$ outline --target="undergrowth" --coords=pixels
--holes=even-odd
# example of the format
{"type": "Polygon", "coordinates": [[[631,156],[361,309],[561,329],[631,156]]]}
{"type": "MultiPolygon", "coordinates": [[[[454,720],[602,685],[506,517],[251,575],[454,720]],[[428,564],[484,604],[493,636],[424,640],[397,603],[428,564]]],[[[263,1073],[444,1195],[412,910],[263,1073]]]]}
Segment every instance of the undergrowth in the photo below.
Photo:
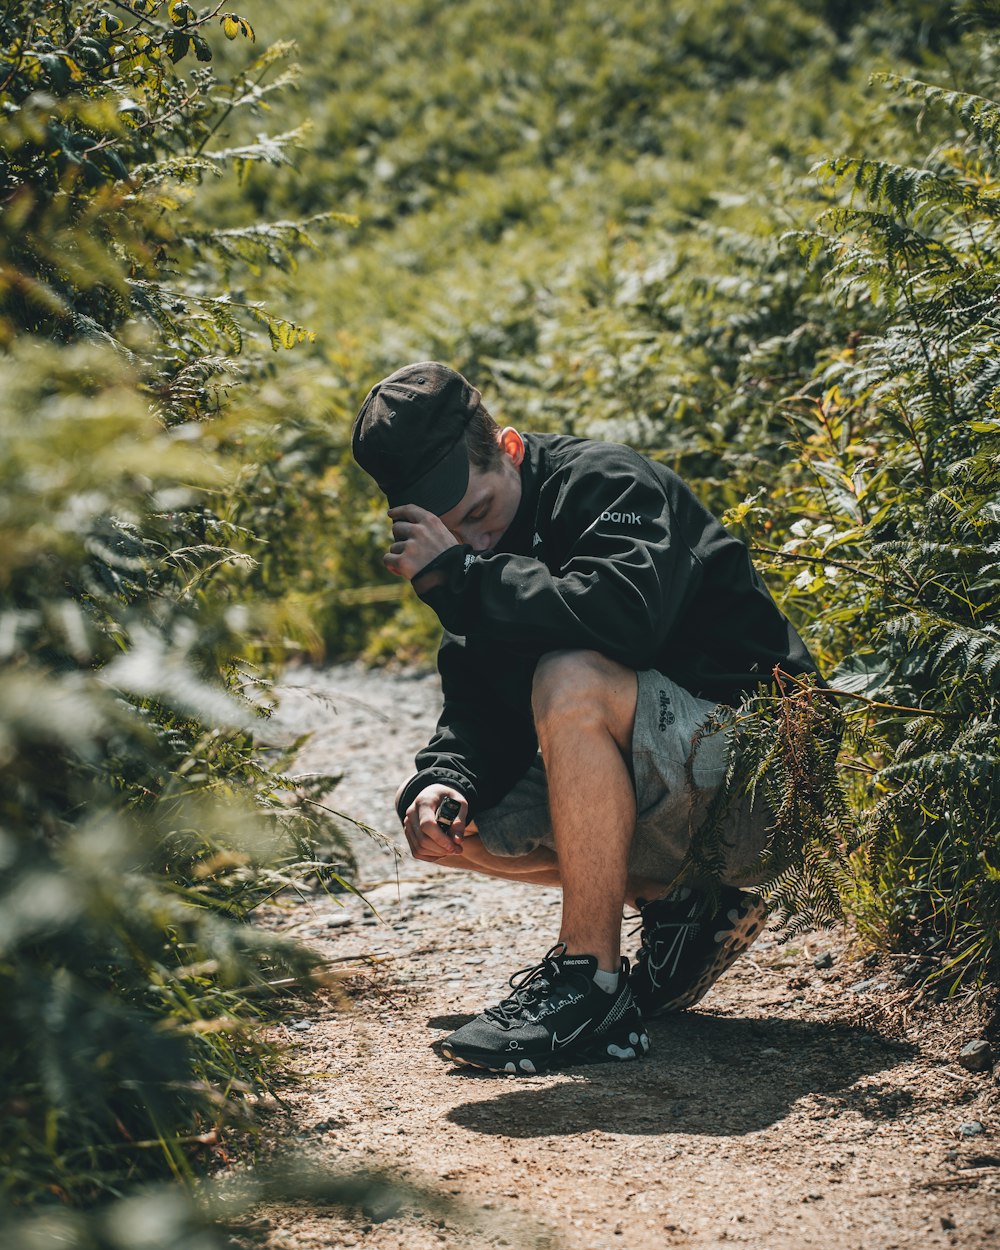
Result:
{"type": "Polygon", "coordinates": [[[271,677],[257,662],[270,626],[245,587],[256,560],[246,508],[239,526],[229,517],[243,462],[224,426],[229,392],[261,375],[267,353],[306,342],[309,333],[240,286],[290,268],[321,222],[282,221],[236,232],[207,232],[189,209],[201,180],[227,167],[288,162],[296,130],[227,147],[224,127],[240,109],[259,113],[281,82],[287,47],[275,46],[217,76],[210,67],[218,44],[255,37],[250,24],[227,13],[154,0],[112,5],[13,1],[0,9],[0,743],[0,1234],[7,1245],[12,1208],[30,1205],[85,1206],[127,1193],[140,1182],[169,1178],[191,1184],[208,1163],[231,1160],[251,1122],[252,1106],[285,1066],[260,1027],[281,1013],[284,995],[315,989],[316,957],[252,924],[254,910],[310,872],[349,889],[318,853],[350,866],[341,831],[316,801],[336,780],[290,776],[288,753],[264,760],[256,745],[273,707],[271,677]]]}

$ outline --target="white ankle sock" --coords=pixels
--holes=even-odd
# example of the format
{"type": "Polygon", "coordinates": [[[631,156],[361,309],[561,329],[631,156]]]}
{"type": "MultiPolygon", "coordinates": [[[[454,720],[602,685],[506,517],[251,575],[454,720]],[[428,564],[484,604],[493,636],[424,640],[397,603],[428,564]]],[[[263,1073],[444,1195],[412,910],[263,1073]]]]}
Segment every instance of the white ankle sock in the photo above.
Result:
{"type": "Polygon", "coordinates": [[[619,972],[609,972],[598,969],[595,973],[593,978],[598,987],[608,993],[614,993],[617,991],[619,979],[619,972]]]}

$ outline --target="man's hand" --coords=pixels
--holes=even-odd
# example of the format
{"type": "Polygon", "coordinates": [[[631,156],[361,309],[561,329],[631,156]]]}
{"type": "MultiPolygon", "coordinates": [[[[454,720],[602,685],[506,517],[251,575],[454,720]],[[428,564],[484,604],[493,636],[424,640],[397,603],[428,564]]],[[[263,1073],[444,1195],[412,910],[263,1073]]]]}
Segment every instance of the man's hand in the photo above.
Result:
{"type": "Polygon", "coordinates": [[[384,563],[390,572],[411,580],[437,556],[458,543],[437,515],[412,504],[392,508],[388,514],[392,521],[392,533],[394,542],[384,557],[384,563]]]}
{"type": "Polygon", "coordinates": [[[462,841],[468,815],[468,804],[459,792],[443,784],[433,784],[420,791],[406,811],[403,824],[404,833],[413,855],[418,860],[435,862],[450,855],[461,854],[463,850],[462,841]],[[438,809],[444,797],[452,797],[460,803],[460,810],[449,829],[442,828],[437,822],[438,809]]]}

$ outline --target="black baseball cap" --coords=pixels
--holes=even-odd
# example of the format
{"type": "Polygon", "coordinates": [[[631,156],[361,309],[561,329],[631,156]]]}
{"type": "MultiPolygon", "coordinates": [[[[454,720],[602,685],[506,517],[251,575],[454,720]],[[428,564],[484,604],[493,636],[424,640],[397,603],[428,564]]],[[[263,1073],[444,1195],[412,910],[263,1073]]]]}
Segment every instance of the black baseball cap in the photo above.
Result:
{"type": "Polygon", "coordinates": [[[481,393],[458,372],[439,362],[420,362],[404,366],[375,385],[364,400],[353,427],[352,450],[357,463],[373,477],[392,507],[410,502],[441,516],[460,502],[469,487],[469,464],[464,435],[467,424],[481,406],[481,393]]]}

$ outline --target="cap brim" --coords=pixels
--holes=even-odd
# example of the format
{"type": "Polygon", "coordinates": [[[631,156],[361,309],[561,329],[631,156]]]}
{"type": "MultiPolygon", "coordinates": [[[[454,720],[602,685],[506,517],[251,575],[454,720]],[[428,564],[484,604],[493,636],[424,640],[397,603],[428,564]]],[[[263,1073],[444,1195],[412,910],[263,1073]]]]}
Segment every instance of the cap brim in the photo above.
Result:
{"type": "Polygon", "coordinates": [[[453,509],[462,499],[468,489],[469,477],[469,461],[464,437],[459,439],[442,459],[420,478],[404,487],[386,493],[390,508],[412,503],[439,516],[453,509]]]}

